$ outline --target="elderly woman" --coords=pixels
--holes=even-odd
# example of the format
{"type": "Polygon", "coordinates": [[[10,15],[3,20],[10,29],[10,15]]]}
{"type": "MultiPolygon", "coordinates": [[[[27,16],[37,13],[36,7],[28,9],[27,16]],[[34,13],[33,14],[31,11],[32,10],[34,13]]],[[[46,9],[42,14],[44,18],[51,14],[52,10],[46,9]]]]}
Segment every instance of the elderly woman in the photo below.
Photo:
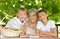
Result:
{"type": "Polygon", "coordinates": [[[37,10],[35,9],[31,9],[28,14],[29,21],[25,24],[21,34],[24,35],[24,34],[29,35],[35,35],[35,31],[37,23],[37,10]]]}

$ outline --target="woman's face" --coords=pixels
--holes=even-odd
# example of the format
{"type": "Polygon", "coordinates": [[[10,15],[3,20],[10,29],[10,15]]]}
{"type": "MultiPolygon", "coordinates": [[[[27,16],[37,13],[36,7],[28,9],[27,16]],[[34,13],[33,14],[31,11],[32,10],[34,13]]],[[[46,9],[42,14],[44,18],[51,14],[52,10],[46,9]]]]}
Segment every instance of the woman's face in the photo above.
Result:
{"type": "Polygon", "coordinates": [[[35,12],[30,12],[29,17],[29,21],[32,22],[36,22],[37,20],[37,14],[36,16],[35,12]]]}
{"type": "Polygon", "coordinates": [[[44,12],[39,12],[41,13],[38,13],[39,18],[42,22],[43,21],[47,20],[48,14],[44,12]]]}

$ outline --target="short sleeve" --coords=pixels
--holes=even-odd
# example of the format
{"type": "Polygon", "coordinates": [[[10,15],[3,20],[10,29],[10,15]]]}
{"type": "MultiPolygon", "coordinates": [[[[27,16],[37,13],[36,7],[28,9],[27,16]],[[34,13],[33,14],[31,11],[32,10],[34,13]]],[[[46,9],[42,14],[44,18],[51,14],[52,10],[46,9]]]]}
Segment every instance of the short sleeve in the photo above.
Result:
{"type": "Polygon", "coordinates": [[[51,21],[51,28],[56,28],[55,23],[54,21],[51,21]]]}
{"type": "Polygon", "coordinates": [[[38,20],[36,29],[40,29],[40,22],[38,20]]]}
{"type": "Polygon", "coordinates": [[[12,18],[7,24],[5,27],[6,28],[10,28],[12,23],[12,18]]]}
{"type": "Polygon", "coordinates": [[[17,25],[16,24],[14,19],[11,19],[7,24],[5,27],[6,28],[16,28],[17,25]]]}

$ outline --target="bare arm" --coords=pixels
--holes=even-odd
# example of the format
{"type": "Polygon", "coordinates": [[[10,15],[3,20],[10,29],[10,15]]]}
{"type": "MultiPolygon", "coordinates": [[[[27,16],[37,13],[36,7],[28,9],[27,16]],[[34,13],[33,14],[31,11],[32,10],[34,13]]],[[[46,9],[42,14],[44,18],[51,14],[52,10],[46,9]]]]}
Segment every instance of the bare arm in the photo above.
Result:
{"type": "Polygon", "coordinates": [[[50,32],[46,32],[44,33],[48,36],[57,36],[57,32],[56,28],[54,28],[50,30],[52,31],[50,32]]]}
{"type": "Polygon", "coordinates": [[[26,33],[27,25],[28,27],[28,23],[29,22],[25,23],[24,27],[21,33],[19,34],[24,35],[26,33]]]}
{"type": "Polygon", "coordinates": [[[40,30],[39,29],[35,29],[37,30],[35,31],[38,36],[40,32],[40,30]]]}
{"type": "Polygon", "coordinates": [[[36,34],[40,36],[57,36],[57,32],[56,28],[54,28],[50,31],[52,32],[42,32],[38,29],[36,30],[36,34]]]}
{"type": "Polygon", "coordinates": [[[36,29],[36,34],[39,36],[45,37],[47,35],[43,32],[42,32],[38,29],[36,29]]]}

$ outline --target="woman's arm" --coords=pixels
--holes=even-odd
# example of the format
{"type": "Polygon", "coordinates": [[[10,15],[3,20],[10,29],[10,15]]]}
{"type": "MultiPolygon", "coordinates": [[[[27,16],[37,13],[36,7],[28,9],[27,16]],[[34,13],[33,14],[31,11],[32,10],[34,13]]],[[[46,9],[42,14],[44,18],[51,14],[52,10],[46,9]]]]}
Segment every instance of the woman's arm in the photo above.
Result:
{"type": "Polygon", "coordinates": [[[27,25],[28,27],[28,22],[26,23],[25,24],[23,28],[21,33],[19,34],[24,35],[26,33],[27,25]]]}
{"type": "Polygon", "coordinates": [[[39,29],[35,29],[37,30],[35,31],[38,36],[40,32],[40,30],[39,29]]]}

